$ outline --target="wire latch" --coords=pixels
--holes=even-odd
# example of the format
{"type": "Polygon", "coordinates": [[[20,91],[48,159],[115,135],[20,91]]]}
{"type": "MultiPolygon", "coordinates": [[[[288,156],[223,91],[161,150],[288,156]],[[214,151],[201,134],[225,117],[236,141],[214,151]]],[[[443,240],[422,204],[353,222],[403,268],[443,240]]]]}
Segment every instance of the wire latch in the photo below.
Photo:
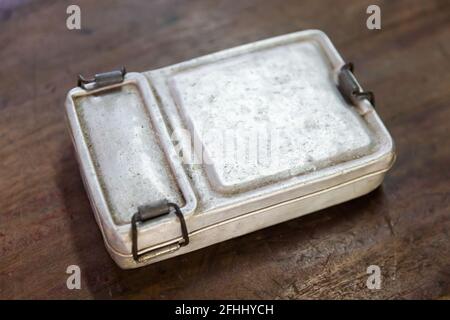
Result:
{"type": "Polygon", "coordinates": [[[375,106],[375,98],[373,92],[369,91],[364,91],[358,83],[353,73],[354,68],[353,63],[346,63],[340,70],[338,76],[338,87],[341,93],[349,103],[353,104],[355,98],[359,100],[362,99],[367,99],[371,103],[374,108],[375,106]]]}
{"type": "Polygon", "coordinates": [[[149,205],[139,206],[137,212],[133,215],[131,220],[132,242],[132,252],[133,258],[137,263],[159,255],[177,250],[182,246],[189,244],[189,236],[184,217],[178,205],[167,201],[168,200],[162,200],[149,205]],[[172,210],[177,216],[181,226],[182,240],[176,242],[168,245],[162,248],[158,248],[157,250],[152,250],[143,254],[139,254],[138,243],[138,224],[141,224],[147,221],[170,213],[172,210]]]}
{"type": "Polygon", "coordinates": [[[94,78],[90,78],[86,79],[82,75],[78,75],[78,80],[77,85],[83,89],[87,90],[91,90],[111,85],[123,82],[125,77],[126,71],[125,67],[123,67],[119,70],[115,70],[103,73],[95,74],[94,78]]]}

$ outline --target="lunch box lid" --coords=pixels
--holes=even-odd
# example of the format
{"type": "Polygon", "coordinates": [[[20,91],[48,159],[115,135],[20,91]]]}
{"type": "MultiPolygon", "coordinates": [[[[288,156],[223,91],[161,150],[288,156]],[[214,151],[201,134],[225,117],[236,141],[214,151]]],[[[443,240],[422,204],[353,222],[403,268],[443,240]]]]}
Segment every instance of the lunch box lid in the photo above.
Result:
{"type": "Polygon", "coordinates": [[[179,223],[186,223],[189,233],[238,216],[331,187],[391,167],[394,157],[394,147],[392,139],[373,108],[373,95],[363,91],[352,74],[352,66],[344,62],[326,35],[319,31],[311,30],[269,39],[230,49],[164,68],[143,73],[116,72],[101,74],[90,80],[82,79],[80,86],[70,91],[66,103],[67,116],[87,191],[109,249],[120,255],[128,256],[132,253],[133,239],[131,231],[132,217],[144,206],[164,200],[179,206],[182,218],[173,215],[160,215],[140,225],[138,249],[142,252],[163,246],[174,241],[183,241],[179,223]],[[270,163],[269,149],[253,163],[241,157],[224,157],[221,151],[229,146],[221,133],[234,130],[233,151],[240,146],[239,138],[251,132],[266,129],[282,136],[277,163],[270,163]],[[180,139],[176,129],[181,129],[195,141],[180,139]],[[195,159],[194,163],[186,162],[184,157],[190,151],[195,159]]]}

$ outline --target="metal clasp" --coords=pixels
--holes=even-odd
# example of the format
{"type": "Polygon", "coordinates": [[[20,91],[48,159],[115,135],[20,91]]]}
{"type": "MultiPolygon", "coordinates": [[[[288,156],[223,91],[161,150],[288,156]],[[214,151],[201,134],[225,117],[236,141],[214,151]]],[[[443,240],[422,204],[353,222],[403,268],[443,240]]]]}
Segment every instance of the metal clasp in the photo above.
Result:
{"type": "Polygon", "coordinates": [[[94,78],[85,79],[82,75],[78,75],[78,79],[77,86],[78,86],[86,90],[91,90],[123,82],[126,72],[125,66],[119,70],[115,70],[103,73],[95,74],[94,78]]]}
{"type": "Polygon", "coordinates": [[[341,93],[346,99],[348,102],[353,104],[353,98],[360,99],[368,99],[374,108],[375,106],[375,98],[373,92],[369,91],[364,91],[358,83],[353,73],[354,68],[353,63],[346,63],[340,70],[338,76],[338,87],[341,93]]]}
{"type": "Polygon", "coordinates": [[[132,251],[133,259],[137,262],[142,262],[142,261],[162,254],[169,253],[189,244],[189,236],[184,217],[178,205],[174,203],[170,203],[166,199],[152,204],[138,207],[138,211],[133,215],[131,220],[132,242],[132,251]],[[142,223],[151,219],[165,215],[170,213],[171,209],[174,209],[174,211],[177,216],[181,226],[181,230],[183,239],[174,243],[168,245],[164,247],[140,255],[138,247],[138,223],[142,223]]]}

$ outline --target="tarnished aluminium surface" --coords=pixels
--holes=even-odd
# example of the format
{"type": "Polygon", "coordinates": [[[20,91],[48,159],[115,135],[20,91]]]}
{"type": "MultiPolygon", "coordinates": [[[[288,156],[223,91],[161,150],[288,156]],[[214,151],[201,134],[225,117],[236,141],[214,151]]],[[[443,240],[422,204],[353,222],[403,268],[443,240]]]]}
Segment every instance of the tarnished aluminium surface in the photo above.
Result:
{"type": "Polygon", "coordinates": [[[336,87],[337,72],[344,62],[326,36],[318,31],[304,31],[227,50],[142,74],[126,74],[124,83],[90,91],[77,88],[69,93],[66,105],[68,118],[86,187],[108,249],[120,267],[132,268],[184,253],[308,213],[365,194],[379,185],[394,159],[393,141],[368,100],[355,100],[352,105],[345,101],[336,87]],[[139,262],[132,260],[129,219],[138,206],[147,204],[164,197],[182,207],[190,238],[189,245],[181,248],[173,245],[181,239],[179,224],[175,216],[171,215],[148,221],[139,229],[139,251],[147,257],[139,262]],[[189,134],[194,141],[181,138],[178,131],[189,134]],[[185,161],[186,154],[192,155],[195,161],[185,161]]]}
{"type": "Polygon", "coordinates": [[[251,54],[235,56],[212,64],[207,63],[175,74],[170,78],[170,89],[191,130],[202,140],[205,154],[211,165],[205,168],[216,190],[230,192],[257,187],[272,182],[313,171],[366,155],[375,145],[369,132],[354,108],[344,102],[329,72],[329,66],[320,47],[315,42],[301,42],[259,50],[251,54]],[[261,145],[252,145],[251,136],[259,132],[261,145]],[[258,157],[251,161],[252,146],[258,157]],[[271,145],[278,136],[277,147],[271,145]],[[244,149],[240,154],[238,148],[244,149]]]}
{"type": "Polygon", "coordinates": [[[104,93],[100,96],[90,95],[78,97],[74,100],[78,107],[79,120],[82,127],[84,136],[87,142],[97,170],[100,182],[114,220],[118,224],[129,223],[132,215],[137,211],[137,207],[144,203],[166,199],[184,206],[184,200],[161,147],[147,111],[137,87],[133,84],[128,84],[104,93]]]}

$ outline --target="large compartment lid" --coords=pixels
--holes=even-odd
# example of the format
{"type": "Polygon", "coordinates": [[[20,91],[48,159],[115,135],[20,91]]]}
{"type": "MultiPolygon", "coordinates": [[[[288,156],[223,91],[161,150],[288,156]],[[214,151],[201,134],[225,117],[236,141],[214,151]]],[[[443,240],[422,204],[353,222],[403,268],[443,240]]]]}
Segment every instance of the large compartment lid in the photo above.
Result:
{"type": "Polygon", "coordinates": [[[184,166],[197,193],[198,211],[207,214],[202,215],[203,221],[193,219],[190,224],[195,229],[323,190],[390,167],[394,157],[392,140],[369,100],[362,97],[353,98],[353,92],[364,93],[346,64],[326,35],[319,30],[308,30],[260,41],[218,52],[163,68],[144,73],[153,86],[166,119],[172,128],[188,132],[190,140],[180,143],[184,154],[194,153],[194,161],[184,166]],[[346,89],[339,90],[337,86],[342,83],[345,79],[346,89]]]}
{"type": "Polygon", "coordinates": [[[336,86],[330,62],[317,41],[301,41],[277,46],[268,46],[259,50],[249,50],[244,54],[231,55],[211,63],[200,63],[175,73],[170,78],[170,90],[189,128],[202,147],[198,150],[213,188],[218,191],[231,193],[250,189],[331,166],[369,154],[374,145],[374,140],[366,125],[353,106],[346,103],[336,86]]]}

